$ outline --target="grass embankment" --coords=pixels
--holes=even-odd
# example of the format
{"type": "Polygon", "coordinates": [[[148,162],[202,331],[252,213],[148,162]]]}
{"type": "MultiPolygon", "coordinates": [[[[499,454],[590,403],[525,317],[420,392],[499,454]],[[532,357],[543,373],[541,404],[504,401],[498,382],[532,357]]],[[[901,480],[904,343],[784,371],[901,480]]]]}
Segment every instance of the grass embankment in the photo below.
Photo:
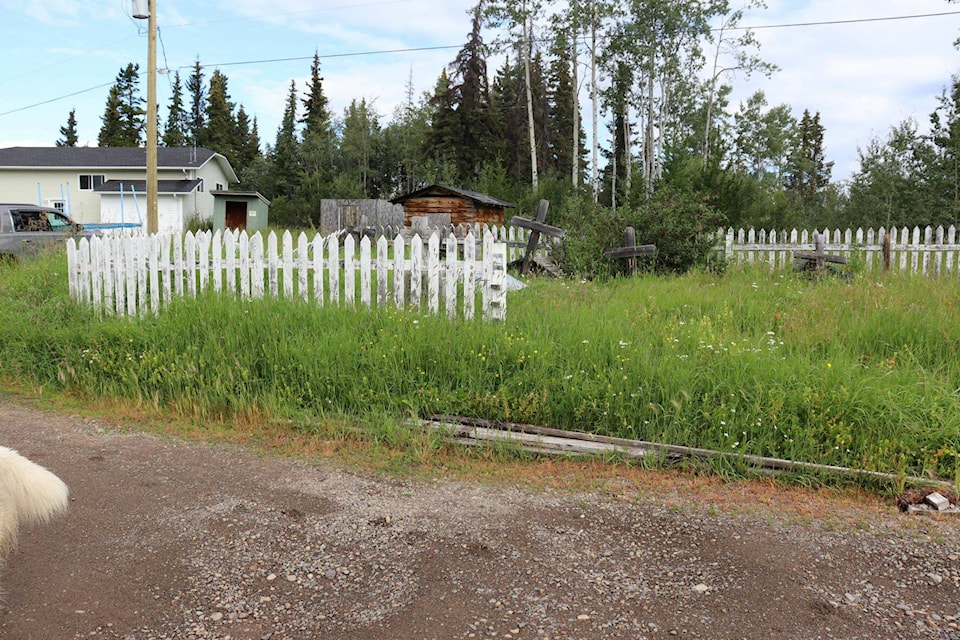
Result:
{"type": "MultiPolygon", "coordinates": [[[[616,436],[909,475],[960,478],[960,280],[863,274],[854,279],[809,280],[801,276],[735,268],[723,275],[695,274],[672,278],[644,277],[605,284],[542,281],[510,296],[506,323],[465,322],[398,311],[354,311],[286,301],[239,302],[214,296],[174,303],[156,318],[102,320],[69,302],[63,256],[2,267],[0,285],[0,375],[9,383],[90,400],[139,403],[198,421],[267,418],[309,431],[325,418],[372,415],[394,417],[443,413],[530,423],[616,436]]],[[[398,429],[399,420],[386,420],[380,429],[398,429]]]]}

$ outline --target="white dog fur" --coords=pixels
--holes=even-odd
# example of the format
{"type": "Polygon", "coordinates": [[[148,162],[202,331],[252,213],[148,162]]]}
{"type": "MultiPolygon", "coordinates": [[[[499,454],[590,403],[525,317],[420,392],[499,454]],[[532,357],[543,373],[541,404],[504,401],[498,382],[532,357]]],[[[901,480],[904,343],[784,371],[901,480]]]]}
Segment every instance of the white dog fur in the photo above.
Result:
{"type": "Polygon", "coordinates": [[[66,511],[68,504],[68,489],[65,483],[52,472],[22,456],[14,450],[0,445],[0,565],[15,547],[20,527],[24,525],[42,523],[57,515],[66,511]]]}

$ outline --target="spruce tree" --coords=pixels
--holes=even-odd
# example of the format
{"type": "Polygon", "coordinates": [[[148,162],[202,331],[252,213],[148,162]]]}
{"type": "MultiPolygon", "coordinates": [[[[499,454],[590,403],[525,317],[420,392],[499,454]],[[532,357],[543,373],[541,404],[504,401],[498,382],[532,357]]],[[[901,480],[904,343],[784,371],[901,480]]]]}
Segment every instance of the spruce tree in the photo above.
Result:
{"type": "Polygon", "coordinates": [[[246,171],[246,168],[253,164],[260,155],[260,142],[257,127],[256,119],[251,120],[241,104],[236,112],[236,140],[234,144],[234,156],[232,160],[238,175],[246,171]]]}
{"type": "Polygon", "coordinates": [[[202,134],[198,141],[199,145],[222,154],[228,158],[231,162],[235,162],[236,150],[244,142],[238,139],[237,124],[233,111],[235,106],[230,100],[227,77],[217,69],[212,73],[207,93],[206,114],[206,119],[202,134]]]}
{"type": "Polygon", "coordinates": [[[796,197],[803,209],[816,204],[816,198],[829,184],[833,162],[826,162],[823,141],[824,128],[820,122],[820,112],[812,116],[806,109],[798,125],[798,139],[790,157],[786,185],[787,191],[796,197]]]}
{"type": "Polygon", "coordinates": [[[492,92],[492,101],[494,105],[501,142],[498,149],[500,162],[509,178],[517,184],[529,183],[530,167],[526,111],[524,95],[524,67],[508,57],[495,76],[492,92]]]}
{"type": "Polygon", "coordinates": [[[144,100],[139,96],[138,79],[139,66],[131,63],[121,70],[116,79],[116,83],[110,88],[98,140],[99,146],[110,147],[133,147],[140,146],[143,140],[145,111],[143,107],[144,100]]]}
{"type": "Polygon", "coordinates": [[[78,140],[77,127],[77,123],[75,115],[75,109],[72,109],[69,114],[66,125],[60,128],[60,133],[61,137],[55,143],[57,147],[76,147],[78,140]]]}
{"type": "Polygon", "coordinates": [[[205,88],[203,70],[198,58],[196,58],[193,73],[188,78],[186,84],[187,90],[190,96],[190,108],[187,118],[186,132],[189,140],[196,145],[202,136],[205,123],[205,88]]]}
{"type": "Polygon", "coordinates": [[[285,196],[289,197],[295,194],[299,186],[302,164],[301,166],[299,143],[297,138],[296,125],[297,92],[295,80],[291,80],[289,92],[281,124],[278,130],[275,144],[271,154],[272,174],[273,181],[271,197],[285,196]]]}
{"type": "Polygon", "coordinates": [[[468,40],[449,67],[448,87],[434,93],[436,129],[430,137],[431,154],[435,159],[446,158],[454,163],[459,181],[472,185],[485,164],[494,160],[498,137],[491,102],[479,14],[475,14],[468,40]]]}
{"type": "Polygon", "coordinates": [[[328,105],[328,100],[323,91],[323,79],[320,75],[320,57],[315,53],[311,69],[310,78],[307,82],[306,97],[301,101],[304,108],[303,116],[299,121],[303,126],[300,154],[305,175],[304,182],[310,185],[309,194],[302,194],[307,198],[309,207],[319,210],[321,199],[328,193],[335,174],[334,160],[336,143],[332,120],[328,105]]]}
{"type": "Polygon", "coordinates": [[[584,145],[585,137],[581,124],[580,109],[575,78],[573,72],[575,63],[572,59],[572,48],[566,30],[558,30],[552,45],[552,60],[549,66],[547,85],[549,110],[547,116],[547,123],[549,156],[548,167],[559,176],[573,176],[573,186],[579,186],[584,157],[586,152],[584,145]]]}
{"type": "Polygon", "coordinates": [[[183,89],[180,75],[178,70],[174,76],[171,98],[166,122],[162,139],[162,144],[167,147],[183,147],[189,144],[187,129],[188,123],[183,101],[183,89]]]}
{"type": "Polygon", "coordinates": [[[314,134],[329,135],[331,127],[331,117],[328,106],[328,100],[323,91],[323,79],[320,75],[320,64],[319,55],[315,53],[311,69],[311,75],[306,86],[306,96],[302,101],[304,113],[299,122],[304,125],[303,137],[306,138],[314,134]]]}

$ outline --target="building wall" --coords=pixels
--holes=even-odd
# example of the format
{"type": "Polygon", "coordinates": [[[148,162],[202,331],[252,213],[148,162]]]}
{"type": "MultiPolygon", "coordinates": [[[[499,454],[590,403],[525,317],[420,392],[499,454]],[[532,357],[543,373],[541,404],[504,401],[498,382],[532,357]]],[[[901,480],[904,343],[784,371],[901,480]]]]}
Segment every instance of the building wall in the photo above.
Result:
{"type": "MultiPolygon", "coordinates": [[[[103,175],[105,180],[145,180],[145,170],[129,169],[34,169],[0,169],[0,202],[40,204],[50,206],[59,201],[65,202],[64,210],[76,221],[82,223],[98,223],[107,221],[101,219],[101,195],[91,190],[79,190],[80,175],[103,175]]],[[[204,179],[203,191],[178,196],[180,201],[177,205],[185,222],[195,217],[201,220],[212,220],[214,212],[214,198],[208,192],[217,188],[228,189],[229,183],[219,163],[211,161],[198,169],[158,169],[158,180],[204,179]]],[[[145,194],[137,194],[137,199],[144,216],[146,211],[145,194]]],[[[133,194],[127,193],[124,199],[133,198],[133,194]]]]}
{"type": "Polygon", "coordinates": [[[411,226],[413,218],[423,216],[433,216],[439,214],[450,214],[450,221],[453,225],[477,223],[484,224],[504,224],[504,213],[502,208],[489,206],[477,205],[470,199],[457,196],[424,196],[408,199],[403,203],[405,226],[411,226]]]}
{"type": "MultiPolygon", "coordinates": [[[[141,193],[137,203],[129,193],[125,193],[122,198],[119,194],[101,194],[101,217],[99,222],[105,224],[141,224],[141,229],[146,230],[146,205],[145,198],[141,193]]],[[[158,194],[158,231],[177,233],[184,231],[185,227],[185,221],[183,215],[183,206],[184,196],[175,194],[158,194]]]]}
{"type": "Polygon", "coordinates": [[[221,195],[215,199],[215,211],[212,221],[212,229],[217,230],[222,230],[226,228],[226,208],[228,202],[244,202],[247,208],[246,229],[250,234],[259,231],[264,232],[268,229],[269,219],[269,205],[258,197],[243,195],[231,196],[221,195]]]}
{"type": "Polygon", "coordinates": [[[320,229],[322,233],[326,234],[335,232],[345,228],[374,228],[384,226],[402,226],[404,222],[403,207],[384,200],[364,199],[327,199],[321,201],[320,229]]]}

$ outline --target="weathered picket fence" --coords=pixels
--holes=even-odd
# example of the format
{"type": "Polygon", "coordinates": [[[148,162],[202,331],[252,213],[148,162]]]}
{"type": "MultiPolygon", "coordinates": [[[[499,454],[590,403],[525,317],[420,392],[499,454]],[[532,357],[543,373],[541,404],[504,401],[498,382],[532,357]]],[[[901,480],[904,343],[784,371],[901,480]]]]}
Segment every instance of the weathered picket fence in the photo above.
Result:
{"type": "MultiPolygon", "coordinates": [[[[521,227],[510,225],[493,225],[474,223],[473,224],[443,225],[435,229],[412,229],[408,227],[385,225],[354,230],[353,233],[375,237],[385,236],[390,242],[399,235],[409,237],[415,233],[419,233],[422,237],[426,237],[433,233],[438,232],[444,237],[450,234],[461,240],[470,232],[476,237],[482,237],[487,233],[491,233],[494,237],[495,241],[505,243],[507,247],[507,258],[509,263],[521,260],[528,242],[530,231],[521,227]]],[[[548,253],[555,242],[553,238],[541,238],[537,253],[542,254],[548,253]]]]}
{"type": "Polygon", "coordinates": [[[939,276],[960,274],[960,248],[956,227],[951,225],[947,228],[940,227],[889,229],[847,230],[781,231],[720,229],[715,235],[718,257],[730,261],[758,264],[767,263],[773,268],[785,268],[791,265],[795,251],[811,251],[815,249],[815,234],[820,234],[824,239],[823,250],[828,253],[857,259],[867,268],[880,268],[899,273],[939,276]]]}
{"type": "Polygon", "coordinates": [[[382,235],[378,239],[316,235],[311,241],[303,232],[295,240],[288,230],[279,240],[273,231],[265,238],[236,231],[142,235],[69,239],[67,246],[70,294],[76,302],[92,305],[103,314],[135,316],[158,312],[175,297],[194,296],[210,289],[250,300],[267,296],[346,306],[413,308],[436,314],[444,311],[448,317],[476,318],[478,288],[482,318],[489,320],[504,320],[506,311],[507,247],[487,231],[480,239],[471,232],[462,238],[432,234],[429,238],[396,236],[392,242],[382,235]]]}

